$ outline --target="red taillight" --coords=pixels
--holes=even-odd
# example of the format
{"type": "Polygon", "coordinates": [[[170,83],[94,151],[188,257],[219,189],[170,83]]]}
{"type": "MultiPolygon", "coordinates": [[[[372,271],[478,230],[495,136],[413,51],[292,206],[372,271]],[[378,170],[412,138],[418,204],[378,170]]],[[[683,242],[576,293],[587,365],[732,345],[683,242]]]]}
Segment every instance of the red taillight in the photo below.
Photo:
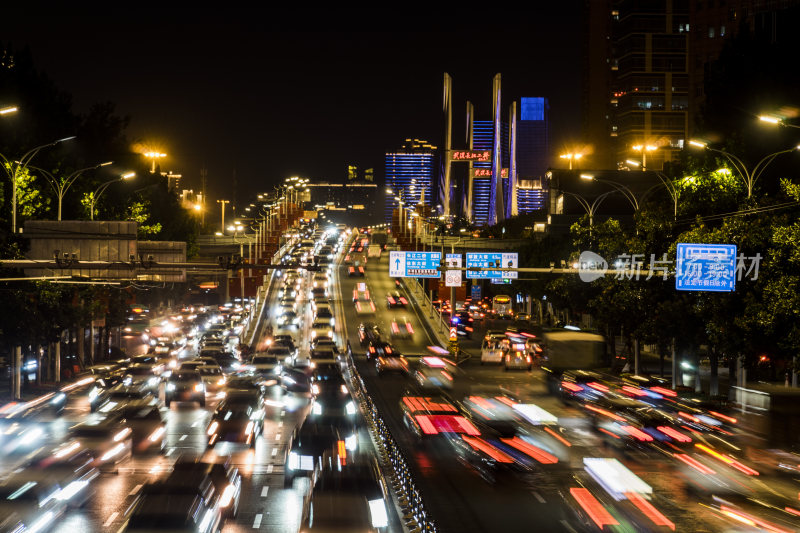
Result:
{"type": "Polygon", "coordinates": [[[580,386],[571,382],[563,381],[562,380],[561,386],[562,384],[562,388],[569,390],[573,392],[579,392],[583,390],[583,387],[580,386]]]}
{"type": "Polygon", "coordinates": [[[652,436],[632,426],[626,425],[628,426],[622,426],[621,429],[638,440],[644,442],[649,442],[653,441],[652,436]]]}
{"type": "Polygon", "coordinates": [[[401,304],[405,305],[407,304],[407,300],[403,297],[401,297],[400,300],[401,304]]]}
{"type": "Polygon", "coordinates": [[[410,323],[406,323],[406,327],[407,331],[411,334],[415,333],[414,332],[412,325],[410,323]]]}
{"type": "Polygon", "coordinates": [[[390,296],[389,295],[388,300],[391,306],[396,304],[396,300],[392,297],[390,296]]]}

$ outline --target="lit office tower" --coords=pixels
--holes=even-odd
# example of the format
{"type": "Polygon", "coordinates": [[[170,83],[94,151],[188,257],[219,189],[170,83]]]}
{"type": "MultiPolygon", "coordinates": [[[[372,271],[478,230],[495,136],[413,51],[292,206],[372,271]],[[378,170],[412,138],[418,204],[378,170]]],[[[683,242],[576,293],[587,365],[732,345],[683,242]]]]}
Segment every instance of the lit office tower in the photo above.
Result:
{"type": "Polygon", "coordinates": [[[585,33],[587,83],[584,98],[584,114],[587,118],[586,131],[595,147],[594,163],[624,165],[629,159],[641,163],[644,158],[648,169],[661,170],[665,161],[676,160],[687,136],[689,125],[688,108],[689,75],[688,66],[689,42],[689,0],[586,0],[588,26],[585,33]],[[613,162],[604,160],[607,152],[614,153],[613,162]]]}
{"type": "MultiPolygon", "coordinates": [[[[472,200],[473,210],[473,222],[479,226],[487,224],[489,217],[489,203],[492,184],[491,174],[492,168],[492,162],[474,162],[473,167],[474,171],[472,200]]],[[[473,122],[473,150],[493,150],[494,125],[493,121],[477,121],[473,122]]],[[[501,136],[502,168],[508,168],[509,155],[508,150],[508,124],[504,121],[501,125],[501,136]]]]}
{"type": "Polygon", "coordinates": [[[387,189],[391,189],[392,194],[386,194],[385,213],[385,219],[387,223],[391,223],[393,210],[398,207],[397,197],[401,197],[405,205],[416,206],[422,200],[427,205],[431,205],[434,200],[432,186],[436,164],[436,147],[426,141],[415,139],[406,139],[401,149],[385,154],[385,181],[387,189]]]}
{"type": "Polygon", "coordinates": [[[518,183],[517,192],[518,214],[524,214],[543,209],[546,204],[546,193],[544,176],[548,168],[549,147],[549,122],[548,118],[549,104],[547,98],[541,97],[522,97],[520,101],[520,115],[517,125],[516,152],[518,183]]]}

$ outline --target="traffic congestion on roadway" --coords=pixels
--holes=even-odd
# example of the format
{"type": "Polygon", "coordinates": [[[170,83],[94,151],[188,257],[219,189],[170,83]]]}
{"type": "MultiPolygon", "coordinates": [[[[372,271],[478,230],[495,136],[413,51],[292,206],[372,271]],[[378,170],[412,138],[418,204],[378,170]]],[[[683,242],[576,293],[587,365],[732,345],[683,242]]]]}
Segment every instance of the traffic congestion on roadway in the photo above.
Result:
{"type": "Polygon", "coordinates": [[[423,532],[606,531],[797,531],[800,527],[800,457],[789,450],[766,450],[726,405],[705,403],[673,390],[668,382],[653,376],[610,373],[603,364],[605,339],[589,332],[544,327],[517,313],[507,301],[427,302],[415,278],[390,278],[388,257],[393,241],[381,230],[309,223],[280,251],[279,266],[268,273],[262,298],[210,306],[187,306],[170,312],[162,334],[148,333],[148,352],[91,367],[53,394],[0,407],[0,532],[297,531],[409,533],[423,532]],[[459,352],[447,345],[449,327],[458,340],[459,352]]]}

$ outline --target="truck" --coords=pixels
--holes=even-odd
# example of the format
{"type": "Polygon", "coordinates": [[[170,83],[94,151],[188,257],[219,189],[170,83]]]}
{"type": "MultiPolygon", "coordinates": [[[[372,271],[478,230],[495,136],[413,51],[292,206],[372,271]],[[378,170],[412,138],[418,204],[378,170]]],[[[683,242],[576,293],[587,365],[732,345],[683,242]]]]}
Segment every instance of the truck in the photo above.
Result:
{"type": "Polygon", "coordinates": [[[568,370],[588,370],[608,367],[607,346],[604,336],[593,333],[564,329],[543,331],[543,356],[541,364],[542,369],[547,373],[548,390],[555,395],[558,391],[561,375],[568,370]]]}
{"type": "Polygon", "coordinates": [[[380,258],[382,251],[382,244],[370,244],[368,250],[367,257],[372,258],[380,258]]]}

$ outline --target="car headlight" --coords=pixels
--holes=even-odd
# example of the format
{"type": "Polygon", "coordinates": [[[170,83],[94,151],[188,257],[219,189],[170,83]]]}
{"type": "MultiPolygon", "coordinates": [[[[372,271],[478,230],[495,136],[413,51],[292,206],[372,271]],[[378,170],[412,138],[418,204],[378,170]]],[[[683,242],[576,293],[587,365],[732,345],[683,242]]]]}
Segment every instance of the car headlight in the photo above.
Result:
{"type": "Polygon", "coordinates": [[[215,422],[212,422],[207,431],[207,435],[211,436],[215,434],[219,426],[218,421],[213,421],[215,422]]]}
{"type": "MultiPolygon", "coordinates": [[[[319,386],[317,384],[313,384],[311,388],[311,390],[314,395],[318,395],[320,392],[319,386]]],[[[313,365],[313,363],[311,364],[313,365]]],[[[313,368],[313,366],[311,367],[313,368]]]]}
{"type": "Polygon", "coordinates": [[[288,469],[291,470],[296,470],[299,466],[299,460],[298,456],[296,452],[291,452],[289,453],[288,462],[288,469]]]}
{"type": "Polygon", "coordinates": [[[312,408],[312,414],[317,415],[321,415],[322,413],[322,405],[319,403],[314,403],[313,407],[312,408]]]}
{"type": "Polygon", "coordinates": [[[347,450],[351,451],[355,451],[357,448],[357,436],[358,435],[354,434],[345,438],[345,446],[347,450]]]}
{"type": "Polygon", "coordinates": [[[354,415],[356,412],[356,408],[354,402],[353,403],[352,401],[347,403],[346,408],[346,413],[349,415],[354,415]]]}
{"type": "Polygon", "coordinates": [[[171,392],[175,390],[175,384],[173,383],[168,383],[166,386],[166,390],[171,392]]]}
{"type": "Polygon", "coordinates": [[[158,385],[159,381],[159,378],[155,377],[150,377],[147,382],[149,386],[153,387],[158,385]]]}
{"type": "Polygon", "coordinates": [[[197,392],[203,392],[204,390],[204,384],[202,383],[197,383],[194,387],[194,391],[197,392]]]}
{"type": "Polygon", "coordinates": [[[99,390],[97,387],[93,387],[88,396],[90,403],[94,403],[94,402],[97,398],[99,394],[99,390]]]}

